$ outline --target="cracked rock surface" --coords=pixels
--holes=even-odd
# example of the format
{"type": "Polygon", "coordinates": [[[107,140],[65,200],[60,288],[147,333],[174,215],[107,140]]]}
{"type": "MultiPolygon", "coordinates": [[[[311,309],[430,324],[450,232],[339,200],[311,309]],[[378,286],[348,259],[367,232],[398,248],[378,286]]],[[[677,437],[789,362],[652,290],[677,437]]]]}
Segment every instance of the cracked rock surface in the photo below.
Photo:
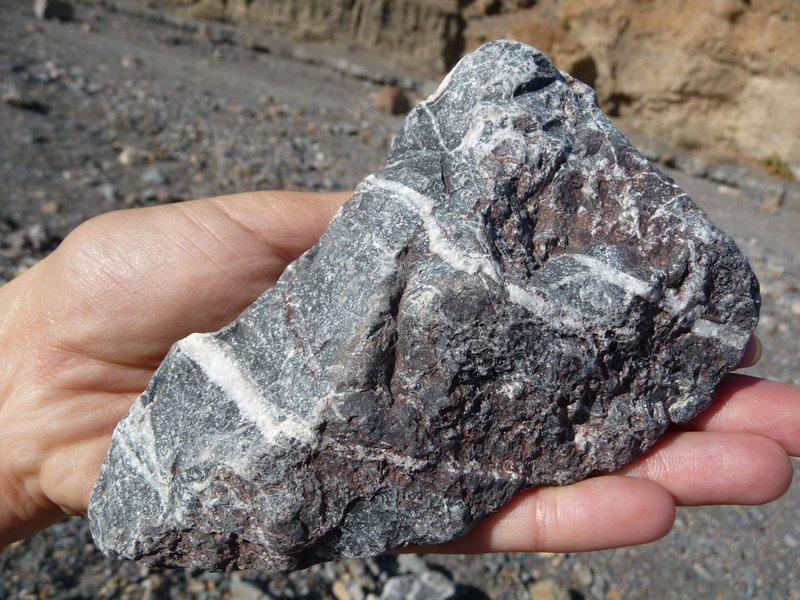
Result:
{"type": "Polygon", "coordinates": [[[708,405],[721,376],[736,365],[758,317],[758,284],[741,252],[670,179],[653,168],[598,109],[591,89],[556,70],[543,54],[524,44],[504,41],[488,44],[462,60],[433,96],[412,111],[394,143],[385,169],[363,180],[316,247],[289,266],[279,282],[228,327],[212,334],[194,334],[176,344],[116,432],[90,504],[89,516],[95,541],[107,553],[152,564],[213,569],[256,568],[295,569],[342,556],[370,556],[404,545],[439,542],[457,537],[523,489],[540,484],[564,484],[621,467],[651,447],[669,425],[687,421],[708,405]]]}

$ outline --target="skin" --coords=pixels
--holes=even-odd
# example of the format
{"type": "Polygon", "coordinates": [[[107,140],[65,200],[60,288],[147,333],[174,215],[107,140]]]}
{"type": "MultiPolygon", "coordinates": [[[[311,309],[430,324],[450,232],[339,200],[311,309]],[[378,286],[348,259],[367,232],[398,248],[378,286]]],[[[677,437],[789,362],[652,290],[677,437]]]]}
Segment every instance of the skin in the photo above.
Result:
{"type": "MultiPolygon", "coordinates": [[[[192,332],[215,330],[228,322],[275,282],[287,264],[316,242],[347,194],[260,192],[105,214],[80,225],[55,252],[0,290],[0,546],[23,538],[69,515],[85,514],[90,492],[107,451],[113,428],[144,388],[171,344],[192,332]]],[[[581,551],[639,544],[659,538],[671,529],[677,505],[756,504],[773,501],[787,490],[793,473],[789,456],[800,455],[800,387],[739,375],[727,376],[712,407],[682,429],[669,432],[652,451],[617,474],[592,478],[565,487],[541,487],[523,493],[460,540],[423,550],[445,552],[536,551],[581,551]]],[[[746,351],[745,364],[756,362],[760,349],[754,341],[746,351]]]]}

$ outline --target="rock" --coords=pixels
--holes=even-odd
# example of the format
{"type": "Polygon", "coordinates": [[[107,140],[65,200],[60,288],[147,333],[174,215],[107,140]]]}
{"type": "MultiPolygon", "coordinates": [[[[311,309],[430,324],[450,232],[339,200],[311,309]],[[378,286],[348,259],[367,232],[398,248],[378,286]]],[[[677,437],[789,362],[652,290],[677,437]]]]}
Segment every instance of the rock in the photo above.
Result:
{"type": "Polygon", "coordinates": [[[424,560],[415,554],[399,554],[397,557],[397,565],[399,573],[405,573],[418,574],[428,570],[428,567],[424,560]]]}
{"type": "Polygon", "coordinates": [[[43,202],[40,206],[40,213],[51,215],[56,214],[61,210],[61,205],[57,201],[51,200],[43,202]]]}
{"type": "MultiPolygon", "coordinates": [[[[269,597],[260,587],[243,579],[238,573],[233,573],[230,579],[230,596],[232,600],[261,600],[269,597]]],[[[199,594],[204,594],[206,591],[206,586],[202,582],[198,582],[201,583],[199,594]]]]}
{"type": "Polygon", "coordinates": [[[51,249],[57,245],[59,240],[49,232],[45,225],[41,223],[35,223],[23,228],[19,229],[8,235],[5,240],[5,244],[9,249],[9,256],[17,256],[21,254],[23,249],[28,249],[36,252],[51,249]]]}
{"type": "Polygon", "coordinates": [[[223,18],[225,8],[223,0],[201,0],[188,6],[181,11],[184,15],[197,19],[210,20],[219,20],[223,18]]]}
{"type": "Polygon", "coordinates": [[[530,600],[570,600],[571,596],[569,590],[554,580],[549,578],[535,582],[529,586],[530,600]]]}
{"type": "Polygon", "coordinates": [[[117,192],[116,187],[112,184],[107,182],[99,185],[96,188],[98,192],[102,197],[106,203],[110,205],[114,203],[117,197],[117,192]]]}
{"type": "Polygon", "coordinates": [[[192,335],[176,344],[116,431],[89,505],[89,518],[96,543],[107,553],[159,566],[296,569],[333,558],[376,555],[401,546],[442,542],[463,534],[521,490],[540,484],[563,484],[619,468],[650,448],[670,424],[687,422],[710,403],[719,378],[737,364],[758,317],[758,283],[739,249],[672,181],[649,164],[599,110],[591,88],[557,71],[539,50],[512,41],[487,44],[462,60],[436,93],[410,113],[391,149],[386,168],[362,181],[316,246],[288,267],[278,282],[230,325],[215,333],[192,335]]]}
{"type": "Polygon", "coordinates": [[[39,100],[22,93],[16,88],[12,86],[4,91],[1,97],[3,102],[14,107],[45,115],[49,112],[49,107],[39,100]]]}
{"type": "Polygon", "coordinates": [[[583,563],[579,562],[573,565],[573,574],[578,583],[585,588],[589,588],[592,584],[595,578],[594,573],[591,568],[583,563]]]}
{"type": "Polygon", "coordinates": [[[346,584],[341,580],[337,578],[332,585],[331,592],[336,600],[352,600],[352,597],[348,589],[346,584]]]}
{"type": "Polygon", "coordinates": [[[410,110],[411,106],[409,99],[403,90],[397,86],[393,85],[385,85],[375,94],[375,105],[378,110],[394,115],[405,114],[410,110]]]}
{"type": "Polygon", "coordinates": [[[140,160],[142,155],[140,151],[135,148],[131,146],[124,146],[118,155],[117,159],[120,164],[124,166],[128,166],[134,164],[140,160]]]}
{"type": "Polygon", "coordinates": [[[145,170],[141,177],[141,181],[146,184],[156,186],[160,186],[164,184],[168,181],[168,178],[160,168],[154,166],[145,170]]]}
{"type": "Polygon", "coordinates": [[[35,0],[33,9],[36,17],[45,20],[71,21],[74,17],[74,8],[72,4],[65,0],[35,0]]]}
{"type": "Polygon", "coordinates": [[[419,575],[402,575],[388,579],[380,596],[380,600],[449,600],[456,597],[456,587],[454,582],[438,571],[427,571],[419,575]]]}

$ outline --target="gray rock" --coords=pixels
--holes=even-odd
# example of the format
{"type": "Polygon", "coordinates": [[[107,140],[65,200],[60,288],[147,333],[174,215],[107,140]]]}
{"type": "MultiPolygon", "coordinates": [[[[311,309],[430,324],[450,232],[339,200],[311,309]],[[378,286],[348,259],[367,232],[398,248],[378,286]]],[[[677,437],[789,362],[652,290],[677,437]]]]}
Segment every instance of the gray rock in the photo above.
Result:
{"type": "Polygon", "coordinates": [[[33,8],[35,16],[40,19],[49,20],[71,21],[74,17],[74,8],[72,4],[65,0],[35,0],[33,8]]]}
{"type": "Polygon", "coordinates": [[[462,534],[521,490],[539,484],[563,484],[619,468],[650,448],[670,424],[686,422],[708,405],[721,376],[736,365],[757,320],[758,284],[741,252],[670,179],[653,168],[599,110],[591,88],[557,71],[543,53],[522,44],[505,41],[488,44],[462,60],[434,95],[410,113],[383,170],[364,179],[317,245],[288,267],[279,282],[230,325],[216,333],[191,335],[174,346],[147,388],[117,429],[90,503],[89,516],[96,543],[112,556],[137,559],[153,565],[293,569],[342,556],[370,556],[400,546],[441,542],[462,534]]]}
{"type": "Polygon", "coordinates": [[[419,575],[403,575],[390,578],[387,582],[380,596],[380,600],[449,600],[456,597],[456,587],[454,582],[438,571],[427,571],[419,575]]]}
{"type": "Polygon", "coordinates": [[[428,567],[424,560],[415,554],[399,554],[397,557],[397,567],[399,572],[402,573],[418,574],[428,570],[428,567]]]}
{"type": "Polygon", "coordinates": [[[159,186],[165,184],[168,180],[168,178],[160,168],[154,166],[145,170],[141,176],[141,181],[146,184],[150,185],[159,186]]]}

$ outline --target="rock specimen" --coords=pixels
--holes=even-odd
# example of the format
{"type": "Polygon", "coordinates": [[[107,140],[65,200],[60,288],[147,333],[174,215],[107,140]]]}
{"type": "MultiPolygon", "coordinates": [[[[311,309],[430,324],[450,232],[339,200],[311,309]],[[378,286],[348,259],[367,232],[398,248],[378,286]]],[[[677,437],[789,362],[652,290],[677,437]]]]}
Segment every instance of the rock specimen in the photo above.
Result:
{"type": "Polygon", "coordinates": [[[708,405],[721,376],[735,365],[757,320],[758,284],[737,246],[668,178],[653,168],[598,109],[591,88],[557,71],[545,55],[526,45],[505,41],[488,44],[462,60],[433,96],[410,113],[383,170],[364,179],[317,245],[288,267],[279,282],[229,326],[213,334],[194,334],[177,343],[117,430],[91,499],[89,515],[96,542],[106,552],[156,565],[293,569],[341,556],[372,556],[398,546],[445,541],[461,534],[523,489],[540,484],[562,484],[619,468],[651,447],[668,425],[689,420],[708,405]]]}

